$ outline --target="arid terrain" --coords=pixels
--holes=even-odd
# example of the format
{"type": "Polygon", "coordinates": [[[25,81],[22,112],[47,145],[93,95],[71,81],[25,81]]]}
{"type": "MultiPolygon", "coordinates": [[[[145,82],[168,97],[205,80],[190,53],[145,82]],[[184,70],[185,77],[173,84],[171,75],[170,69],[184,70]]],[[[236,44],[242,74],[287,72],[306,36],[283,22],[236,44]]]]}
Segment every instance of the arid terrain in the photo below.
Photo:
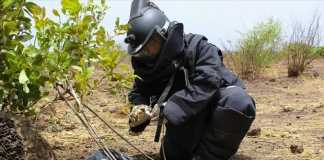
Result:
{"type": "MultiPolygon", "coordinates": [[[[239,160],[324,160],[324,60],[320,59],[315,61],[311,68],[299,78],[288,78],[285,61],[273,65],[265,70],[261,77],[252,81],[246,81],[249,94],[255,98],[257,106],[257,116],[249,133],[245,138],[237,154],[234,159],[239,160]]],[[[34,126],[38,131],[40,137],[42,137],[42,145],[49,148],[28,148],[29,159],[44,159],[44,155],[54,156],[60,160],[67,160],[84,159],[92,152],[98,149],[95,143],[91,139],[88,133],[75,117],[63,101],[59,101],[51,106],[43,109],[34,126]],[[48,150],[52,150],[52,153],[42,153],[42,151],[48,150]]],[[[120,133],[128,139],[135,145],[148,154],[153,155],[158,153],[159,149],[159,144],[153,142],[154,135],[156,126],[154,122],[148,127],[144,133],[138,136],[129,136],[128,130],[127,106],[123,97],[114,95],[104,89],[106,87],[101,87],[88,97],[87,101],[90,106],[120,133]]],[[[110,130],[101,123],[93,116],[87,113],[98,132],[108,147],[113,148],[129,155],[136,155],[140,154],[128,145],[110,130]]],[[[26,139],[31,141],[30,137],[26,139]]]]}

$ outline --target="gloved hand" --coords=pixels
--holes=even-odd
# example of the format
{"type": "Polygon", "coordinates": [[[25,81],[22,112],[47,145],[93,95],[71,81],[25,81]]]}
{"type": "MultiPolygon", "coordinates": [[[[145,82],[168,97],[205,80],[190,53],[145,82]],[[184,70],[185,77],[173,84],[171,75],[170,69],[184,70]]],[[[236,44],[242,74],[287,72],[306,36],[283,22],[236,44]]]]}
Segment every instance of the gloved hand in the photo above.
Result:
{"type": "MultiPolygon", "coordinates": [[[[150,107],[146,105],[137,105],[133,107],[130,114],[129,115],[129,127],[130,125],[129,133],[130,135],[134,135],[135,136],[141,134],[141,132],[145,130],[146,126],[150,124],[151,119],[156,120],[158,117],[160,112],[160,108],[156,103],[153,108],[150,107]]],[[[166,104],[166,102],[161,105],[165,106],[166,104]]]]}
{"type": "Polygon", "coordinates": [[[150,121],[152,117],[152,112],[151,114],[152,108],[146,105],[138,105],[133,107],[131,112],[129,115],[129,124],[130,128],[129,131],[130,135],[139,135],[145,129],[148,124],[149,126],[150,121]]]}

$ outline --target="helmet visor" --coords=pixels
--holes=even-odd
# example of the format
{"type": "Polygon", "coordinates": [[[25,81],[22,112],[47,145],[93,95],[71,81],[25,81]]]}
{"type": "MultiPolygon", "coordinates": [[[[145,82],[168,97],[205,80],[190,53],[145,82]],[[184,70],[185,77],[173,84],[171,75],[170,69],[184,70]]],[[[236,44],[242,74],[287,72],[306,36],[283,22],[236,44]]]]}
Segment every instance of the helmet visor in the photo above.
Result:
{"type": "Polygon", "coordinates": [[[137,54],[133,55],[133,57],[149,59],[154,59],[158,56],[163,45],[165,41],[165,37],[162,35],[158,33],[160,32],[154,31],[148,40],[141,49],[142,50],[139,50],[137,54]]]}

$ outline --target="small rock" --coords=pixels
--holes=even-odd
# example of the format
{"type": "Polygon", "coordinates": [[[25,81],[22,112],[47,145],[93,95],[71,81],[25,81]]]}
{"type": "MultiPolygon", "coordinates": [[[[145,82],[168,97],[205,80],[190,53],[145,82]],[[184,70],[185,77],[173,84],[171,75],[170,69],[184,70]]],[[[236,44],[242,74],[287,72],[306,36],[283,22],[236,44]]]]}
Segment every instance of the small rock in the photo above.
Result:
{"type": "Polygon", "coordinates": [[[101,111],[103,112],[108,112],[109,110],[110,109],[106,108],[101,111]]]}
{"type": "Polygon", "coordinates": [[[261,128],[256,128],[254,129],[250,129],[252,130],[248,131],[247,136],[252,136],[256,137],[261,135],[261,128]]]}
{"type": "Polygon", "coordinates": [[[270,82],[276,82],[276,80],[277,79],[273,78],[268,81],[270,82]]]}
{"type": "Polygon", "coordinates": [[[56,141],[56,143],[55,141],[52,147],[53,150],[63,150],[64,148],[64,147],[63,143],[59,142],[56,141]]]}
{"type": "Polygon", "coordinates": [[[321,136],[320,138],[324,143],[324,136],[321,136]]]}
{"type": "Polygon", "coordinates": [[[101,111],[103,112],[107,112],[114,113],[118,112],[119,108],[118,110],[118,107],[108,107],[110,108],[106,108],[101,111]]]}
{"type": "Polygon", "coordinates": [[[316,78],[320,76],[320,75],[316,70],[313,74],[314,77],[316,78]]]}
{"type": "Polygon", "coordinates": [[[288,86],[283,86],[283,88],[288,88],[288,86]]]}
{"type": "Polygon", "coordinates": [[[121,146],[119,150],[121,151],[119,152],[124,152],[122,153],[128,152],[128,148],[121,146]]]}
{"type": "Polygon", "coordinates": [[[64,130],[69,131],[70,131],[77,128],[78,127],[74,124],[72,124],[64,126],[64,130]]]}
{"type": "Polygon", "coordinates": [[[299,154],[303,152],[304,150],[303,146],[301,145],[291,145],[290,147],[290,151],[295,154],[299,154]]]}
{"type": "Polygon", "coordinates": [[[89,145],[85,145],[85,148],[91,148],[93,146],[89,145]]]}
{"type": "Polygon", "coordinates": [[[293,124],[289,122],[287,125],[287,126],[291,126],[293,124]]]}
{"type": "Polygon", "coordinates": [[[288,106],[282,108],[282,112],[290,112],[294,110],[292,107],[286,107],[288,106]]]}
{"type": "Polygon", "coordinates": [[[100,106],[98,107],[103,107],[108,106],[106,104],[102,103],[98,105],[100,106]]]}
{"type": "Polygon", "coordinates": [[[302,118],[302,116],[296,116],[297,120],[298,119],[302,118]]]}

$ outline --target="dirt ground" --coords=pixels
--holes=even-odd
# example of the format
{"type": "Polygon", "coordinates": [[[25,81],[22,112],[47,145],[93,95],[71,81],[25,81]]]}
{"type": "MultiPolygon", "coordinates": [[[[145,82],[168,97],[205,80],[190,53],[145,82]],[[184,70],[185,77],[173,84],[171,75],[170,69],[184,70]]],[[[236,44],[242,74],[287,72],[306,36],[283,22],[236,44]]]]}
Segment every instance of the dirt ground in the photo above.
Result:
{"type": "MultiPolygon", "coordinates": [[[[249,94],[254,97],[257,105],[257,117],[252,127],[249,136],[246,136],[240,147],[240,149],[234,159],[237,160],[324,160],[324,59],[316,61],[306,74],[298,78],[287,78],[286,69],[286,64],[283,62],[266,69],[262,76],[256,80],[246,82],[249,94]]],[[[45,139],[57,158],[61,160],[69,160],[82,159],[98,148],[91,139],[88,133],[62,101],[59,101],[50,107],[45,108],[36,122],[36,127],[40,135],[45,139]]],[[[153,121],[142,135],[136,136],[132,136],[128,135],[127,114],[127,107],[122,96],[115,96],[111,94],[103,87],[93,92],[87,101],[92,108],[116,129],[120,133],[128,139],[135,145],[148,154],[152,155],[158,153],[159,149],[159,144],[153,142],[156,125],[153,121]]],[[[100,136],[106,145],[129,155],[135,155],[139,153],[133,149],[106,127],[91,115],[87,113],[93,124],[96,128],[100,136]]]]}

